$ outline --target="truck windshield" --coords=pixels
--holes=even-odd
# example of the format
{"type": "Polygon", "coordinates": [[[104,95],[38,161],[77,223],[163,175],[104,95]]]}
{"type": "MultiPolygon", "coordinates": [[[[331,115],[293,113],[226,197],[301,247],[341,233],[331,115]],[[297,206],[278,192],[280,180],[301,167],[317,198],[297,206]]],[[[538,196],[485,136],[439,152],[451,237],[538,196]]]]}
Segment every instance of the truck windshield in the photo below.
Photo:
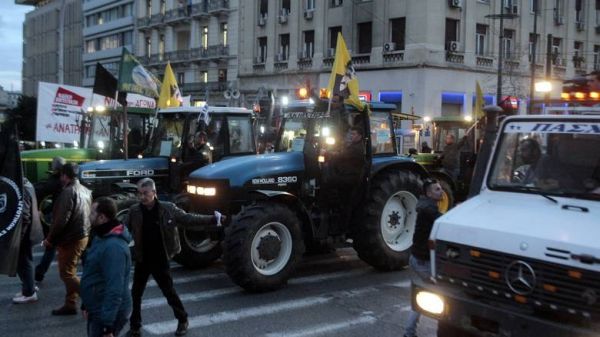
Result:
{"type": "Polygon", "coordinates": [[[560,120],[551,121],[516,121],[507,123],[504,127],[502,136],[499,141],[488,180],[488,185],[491,189],[529,193],[541,192],[547,195],[554,195],[586,199],[600,200],[600,124],[586,121],[560,120]]]}

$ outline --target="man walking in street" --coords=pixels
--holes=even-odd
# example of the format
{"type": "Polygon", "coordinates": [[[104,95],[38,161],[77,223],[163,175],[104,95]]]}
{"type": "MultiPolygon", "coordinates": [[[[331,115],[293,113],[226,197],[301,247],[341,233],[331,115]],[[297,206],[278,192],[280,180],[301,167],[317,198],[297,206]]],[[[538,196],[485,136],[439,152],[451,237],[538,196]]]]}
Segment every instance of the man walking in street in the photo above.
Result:
{"type": "Polygon", "coordinates": [[[76,274],[78,261],[87,244],[90,225],[89,221],[91,198],[91,192],[79,183],[77,176],[78,169],[77,165],[68,163],[62,167],[60,179],[64,187],[58,199],[57,204],[53,211],[52,222],[49,234],[43,242],[45,247],[56,247],[58,256],[58,266],[61,279],[65,283],[66,292],[65,301],[63,306],[52,311],[52,315],[75,315],[80,287],[80,281],[76,274]]]}
{"type": "MultiPolygon", "coordinates": [[[[36,195],[41,203],[48,195],[51,198],[53,206],[58,204],[58,197],[59,197],[63,187],[60,178],[60,171],[62,167],[66,162],[64,158],[60,157],[54,157],[51,166],[52,172],[48,179],[38,186],[36,186],[36,195]]],[[[43,256],[35,268],[35,282],[42,282],[47,271],[55,256],[55,247],[45,247],[43,256]]],[[[51,210],[42,210],[45,222],[51,223],[51,210]]],[[[49,232],[49,226],[42,224],[44,236],[47,236],[49,232]]]]}
{"type": "Polygon", "coordinates": [[[457,179],[459,175],[460,171],[460,156],[461,148],[466,144],[467,138],[465,135],[457,144],[455,135],[450,133],[446,135],[445,142],[445,146],[442,154],[440,158],[441,159],[441,163],[444,169],[453,179],[457,179]]]}
{"type": "MultiPolygon", "coordinates": [[[[409,259],[409,263],[411,268],[416,275],[422,279],[428,281],[431,275],[428,241],[434,222],[441,214],[438,209],[437,202],[442,199],[443,191],[438,181],[434,179],[426,179],[423,184],[423,193],[417,205],[417,215],[415,231],[413,237],[413,244],[411,248],[411,255],[409,259]]],[[[417,325],[420,317],[419,312],[411,311],[406,325],[404,337],[415,337],[417,325]]]]}
{"type": "Polygon", "coordinates": [[[38,300],[37,290],[34,284],[33,257],[32,252],[32,244],[41,240],[42,232],[40,220],[37,208],[37,202],[34,187],[25,177],[23,180],[23,195],[24,205],[22,213],[21,232],[21,239],[20,243],[17,267],[17,273],[22,283],[22,290],[12,299],[13,303],[18,304],[34,302],[38,300]]]}
{"type": "Polygon", "coordinates": [[[217,223],[218,212],[213,216],[189,214],[179,208],[172,203],[158,200],[155,182],[149,178],[144,178],[138,182],[138,195],[141,202],[132,206],[129,210],[128,224],[132,231],[135,244],[135,265],[132,292],[133,308],[130,323],[130,336],[141,336],[141,301],[149,276],[152,275],[172,309],[179,323],[175,333],[176,337],[186,335],[188,326],[187,314],[180,299],[173,286],[173,282],[170,272],[169,260],[181,251],[177,226],[204,228],[208,225],[217,223]]]}
{"type": "Polygon", "coordinates": [[[129,286],[131,263],[131,256],[128,244],[131,240],[131,236],[125,226],[116,220],[117,207],[113,199],[102,197],[92,203],[90,219],[93,241],[86,254],[81,283],[82,312],[87,321],[87,332],[89,337],[117,336],[127,322],[131,309],[131,295],[129,286]]]}

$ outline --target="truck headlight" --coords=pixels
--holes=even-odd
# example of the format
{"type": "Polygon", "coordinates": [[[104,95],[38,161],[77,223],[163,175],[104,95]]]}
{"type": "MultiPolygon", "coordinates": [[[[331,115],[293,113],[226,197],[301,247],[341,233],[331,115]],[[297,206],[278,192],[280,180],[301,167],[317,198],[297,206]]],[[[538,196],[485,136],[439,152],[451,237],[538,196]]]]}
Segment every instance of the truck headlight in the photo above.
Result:
{"type": "Polygon", "coordinates": [[[214,187],[206,187],[200,186],[188,185],[187,188],[187,192],[191,194],[201,195],[206,196],[215,196],[216,194],[216,188],[214,187]]]}
{"type": "Polygon", "coordinates": [[[443,313],[445,308],[445,304],[443,298],[436,294],[431,292],[421,290],[417,292],[415,299],[418,306],[423,310],[432,314],[439,315],[443,313]]]}

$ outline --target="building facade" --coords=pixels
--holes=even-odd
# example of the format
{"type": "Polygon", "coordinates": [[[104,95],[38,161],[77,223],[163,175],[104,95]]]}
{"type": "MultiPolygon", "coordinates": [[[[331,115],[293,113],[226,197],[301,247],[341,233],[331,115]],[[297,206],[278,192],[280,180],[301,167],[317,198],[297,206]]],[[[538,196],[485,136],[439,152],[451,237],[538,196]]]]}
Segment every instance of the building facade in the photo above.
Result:
{"type": "Polygon", "coordinates": [[[278,97],[292,93],[297,86],[326,87],[333,62],[338,31],[342,33],[352,57],[360,84],[361,94],[367,98],[395,103],[404,112],[423,116],[456,115],[472,115],[477,80],[481,84],[487,104],[496,103],[499,47],[502,42],[503,69],[502,93],[520,98],[520,107],[524,112],[529,96],[531,65],[531,57],[535,57],[536,78],[544,79],[546,72],[546,59],[550,58],[551,79],[555,83],[552,97],[559,97],[561,80],[600,69],[600,10],[598,1],[584,0],[538,0],[537,30],[534,36],[534,0],[299,0],[250,0],[239,3],[241,12],[239,48],[239,85],[250,93],[262,88],[278,97]],[[513,18],[504,18],[502,33],[499,20],[488,16],[501,13],[512,14],[513,18]],[[533,38],[537,36],[536,53],[531,55],[533,38]]]}
{"type": "Polygon", "coordinates": [[[16,4],[31,5],[36,7],[26,15],[23,30],[23,50],[22,91],[25,96],[37,96],[38,85],[40,81],[80,86],[82,81],[82,0],[43,0],[35,1],[17,0],[16,4]]]}
{"type": "Polygon", "coordinates": [[[134,27],[135,21],[134,14],[135,0],[85,0],[83,3],[83,75],[82,82],[83,86],[89,87],[93,86],[94,82],[96,63],[100,63],[115,76],[118,76],[119,64],[124,47],[133,52],[135,50],[134,27]]]}
{"type": "Polygon", "coordinates": [[[238,61],[238,45],[239,23],[243,20],[238,9],[239,3],[245,1],[231,0],[138,0],[136,6],[136,42],[135,55],[154,73],[159,75],[161,80],[167,61],[170,61],[179,86],[184,96],[192,95],[192,101],[207,101],[211,104],[239,104],[244,98],[239,96],[239,86],[237,81],[238,61]]]}

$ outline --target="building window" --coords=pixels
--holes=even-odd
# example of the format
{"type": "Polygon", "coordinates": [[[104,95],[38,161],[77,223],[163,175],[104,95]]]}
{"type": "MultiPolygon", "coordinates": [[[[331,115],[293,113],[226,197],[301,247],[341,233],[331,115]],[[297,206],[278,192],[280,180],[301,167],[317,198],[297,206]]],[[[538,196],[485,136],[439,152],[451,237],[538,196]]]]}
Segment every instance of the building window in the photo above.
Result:
{"type": "Polygon", "coordinates": [[[329,48],[335,49],[337,45],[338,32],[339,33],[343,32],[342,31],[342,27],[340,26],[336,26],[334,27],[330,27],[329,30],[329,48]]]}
{"type": "Polygon", "coordinates": [[[596,0],[595,5],[596,21],[596,25],[600,25],[600,0],[596,0]]]}
{"type": "Polygon", "coordinates": [[[538,12],[539,0],[529,0],[529,9],[531,14],[538,12]]]}
{"type": "Polygon", "coordinates": [[[177,82],[178,86],[181,86],[185,84],[185,73],[182,72],[178,72],[177,75],[177,82]]]}
{"type": "Polygon", "coordinates": [[[151,38],[150,37],[146,37],[145,40],[146,56],[150,56],[151,54],[152,49],[152,45],[151,38]]]}
{"type": "Polygon", "coordinates": [[[257,43],[258,48],[257,53],[257,60],[261,63],[265,62],[267,55],[267,37],[261,37],[259,38],[258,39],[258,45],[257,43]]]}
{"type": "Polygon", "coordinates": [[[405,28],[406,22],[405,18],[396,18],[394,19],[390,19],[390,42],[394,43],[397,50],[405,50],[405,28]]]}
{"type": "Polygon", "coordinates": [[[583,12],[584,5],[583,0],[575,0],[575,9],[576,19],[576,23],[584,22],[584,10],[583,12]]]}
{"type": "Polygon", "coordinates": [[[201,36],[201,43],[202,47],[206,49],[208,46],[208,26],[204,26],[202,27],[201,36]]]}
{"type": "Polygon", "coordinates": [[[600,45],[594,45],[594,50],[593,59],[594,61],[593,66],[594,70],[600,70],[600,45]]]}
{"type": "Polygon", "coordinates": [[[487,31],[488,27],[487,25],[477,24],[476,27],[476,42],[475,51],[476,55],[481,56],[482,56],[486,55],[487,51],[487,31]]]}
{"type": "Polygon", "coordinates": [[[226,82],[227,80],[227,69],[219,69],[218,72],[218,81],[221,82],[226,82]]]}
{"type": "Polygon", "coordinates": [[[363,54],[371,53],[372,45],[372,22],[366,22],[358,24],[358,53],[363,54]]]}
{"type": "Polygon", "coordinates": [[[583,42],[579,41],[574,41],[574,48],[573,63],[575,68],[580,68],[582,67],[584,63],[584,59],[583,54],[584,56],[584,52],[583,50],[584,46],[583,42]]]}
{"type": "Polygon", "coordinates": [[[159,45],[159,49],[158,54],[159,52],[159,60],[162,61],[164,57],[165,49],[165,37],[164,35],[160,35],[159,45]]]}
{"type": "Polygon", "coordinates": [[[92,39],[94,40],[90,40],[86,41],[86,53],[92,53],[96,52],[96,39],[92,39]]]}
{"type": "Polygon", "coordinates": [[[306,7],[304,7],[308,10],[314,10],[315,8],[315,0],[306,0],[306,7]]]}
{"type": "Polygon", "coordinates": [[[312,58],[314,53],[314,32],[315,31],[312,30],[308,31],[304,31],[303,34],[304,39],[303,40],[303,56],[306,58],[312,58]]]}
{"type": "Polygon", "coordinates": [[[279,61],[289,60],[289,55],[290,35],[288,34],[281,34],[280,36],[279,53],[279,57],[278,55],[279,61]]]}
{"type": "Polygon", "coordinates": [[[152,14],[152,0],[147,0],[146,3],[146,13],[147,17],[150,17],[152,14]]]}
{"type": "Polygon", "coordinates": [[[517,57],[516,56],[514,52],[515,41],[514,43],[515,30],[505,29],[503,35],[503,57],[508,60],[514,59],[517,57]]]}
{"type": "Polygon", "coordinates": [[[290,13],[291,7],[290,0],[281,0],[281,11],[282,15],[288,14],[290,13]]]}
{"type": "Polygon", "coordinates": [[[529,61],[531,62],[533,57],[535,56],[535,63],[539,63],[540,50],[539,39],[539,34],[535,34],[531,33],[529,35],[529,54],[528,52],[529,61]],[[535,55],[533,55],[534,53],[533,48],[535,42],[536,50],[535,55]]]}
{"type": "Polygon", "coordinates": [[[208,72],[206,71],[200,71],[199,78],[202,83],[207,83],[208,81],[208,72]]]}
{"type": "Polygon", "coordinates": [[[222,45],[226,46],[228,43],[228,24],[226,23],[221,23],[221,39],[222,45]]]}
{"type": "Polygon", "coordinates": [[[553,38],[552,45],[552,63],[555,65],[562,65],[563,63],[561,58],[562,54],[561,52],[562,46],[562,39],[560,38],[553,38]]]}
{"type": "Polygon", "coordinates": [[[448,18],[446,18],[445,31],[445,45],[447,50],[449,50],[450,45],[454,42],[459,42],[459,20],[452,19],[448,18]]]}
{"type": "Polygon", "coordinates": [[[160,0],[160,14],[164,15],[166,12],[166,0],[160,0]]]}
{"type": "Polygon", "coordinates": [[[329,0],[330,4],[331,9],[332,8],[337,7],[339,7],[343,5],[343,0],[329,0]]]}
{"type": "Polygon", "coordinates": [[[268,15],[268,0],[260,0],[259,7],[259,11],[260,17],[266,18],[268,15]]]}

